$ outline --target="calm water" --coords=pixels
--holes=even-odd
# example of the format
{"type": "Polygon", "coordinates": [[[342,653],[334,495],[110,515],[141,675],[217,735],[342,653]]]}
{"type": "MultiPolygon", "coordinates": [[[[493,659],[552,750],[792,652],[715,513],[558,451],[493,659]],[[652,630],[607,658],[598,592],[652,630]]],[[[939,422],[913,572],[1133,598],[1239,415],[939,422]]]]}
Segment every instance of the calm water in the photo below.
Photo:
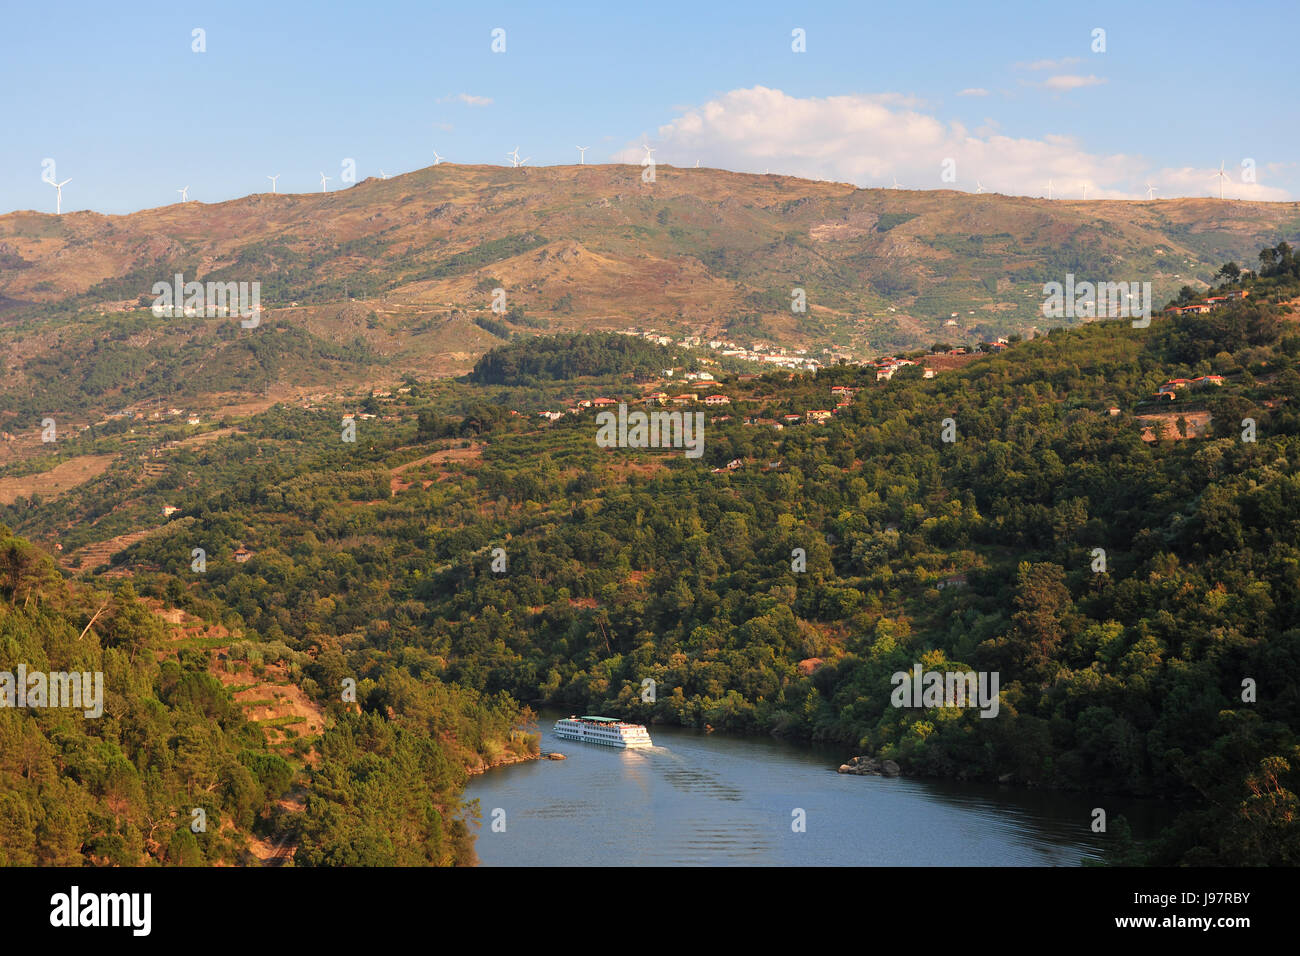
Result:
{"type": "Polygon", "coordinates": [[[483,865],[991,865],[1078,865],[1084,857],[1095,858],[1104,837],[1090,833],[1091,807],[1104,806],[1111,818],[1123,811],[1140,837],[1164,815],[1160,808],[1004,787],[839,775],[834,769],[850,755],[848,750],[810,747],[761,738],[738,738],[651,726],[654,749],[628,751],[563,740],[550,733],[557,715],[539,718],[543,750],[565,753],[566,761],[543,760],[495,769],[472,779],[465,797],[479,800],[482,817],[476,847],[483,865]],[[793,809],[806,812],[806,832],[792,832],[793,809]],[[492,832],[493,810],[505,810],[505,832],[492,832]]]}

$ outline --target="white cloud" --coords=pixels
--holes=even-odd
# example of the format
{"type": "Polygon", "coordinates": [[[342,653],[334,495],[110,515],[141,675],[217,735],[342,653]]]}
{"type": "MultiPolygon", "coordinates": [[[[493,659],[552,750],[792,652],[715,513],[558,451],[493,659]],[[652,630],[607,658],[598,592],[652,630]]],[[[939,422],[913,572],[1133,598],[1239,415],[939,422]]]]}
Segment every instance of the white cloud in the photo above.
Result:
{"type": "Polygon", "coordinates": [[[1042,59],[1030,62],[1024,62],[1015,64],[1015,68],[1035,71],[1061,68],[1076,63],[1081,62],[1081,58],[1077,57],[1067,57],[1059,60],[1046,59],[1042,59]]]}
{"type": "Polygon", "coordinates": [[[960,96],[985,96],[989,95],[989,90],[982,88],[968,88],[960,91],[957,95],[960,96]]]}
{"type": "MultiPolygon", "coordinates": [[[[895,179],[912,188],[974,190],[977,178],[987,191],[1046,197],[1049,178],[1056,198],[1080,198],[1086,183],[1088,199],[1144,199],[1147,180],[1159,189],[1159,197],[1217,194],[1210,170],[1194,170],[1184,176],[1153,169],[1150,162],[1135,154],[1094,154],[1073,137],[1049,134],[1036,139],[1001,135],[991,123],[972,131],[959,122],[945,122],[923,111],[916,99],[892,93],[800,98],[762,86],[734,90],[686,111],[657,130],[655,161],[679,167],[704,166],[756,173],[764,171],[871,186],[889,185],[895,179]],[[955,160],[957,182],[943,182],[941,172],[945,159],[955,160]]],[[[644,154],[638,140],[613,153],[613,161],[639,165],[644,154]]],[[[1281,190],[1252,186],[1249,198],[1264,200],[1286,199],[1281,190]]]]}
{"type": "Polygon", "coordinates": [[[1075,75],[1062,75],[1052,76],[1041,84],[1046,88],[1058,90],[1069,90],[1084,87],[1105,84],[1106,80],[1091,74],[1087,76],[1075,75]]]}
{"type": "Polygon", "coordinates": [[[455,101],[459,101],[470,106],[487,106],[492,105],[494,101],[492,98],[463,93],[460,93],[453,96],[442,97],[437,100],[438,103],[445,103],[455,101]]]}

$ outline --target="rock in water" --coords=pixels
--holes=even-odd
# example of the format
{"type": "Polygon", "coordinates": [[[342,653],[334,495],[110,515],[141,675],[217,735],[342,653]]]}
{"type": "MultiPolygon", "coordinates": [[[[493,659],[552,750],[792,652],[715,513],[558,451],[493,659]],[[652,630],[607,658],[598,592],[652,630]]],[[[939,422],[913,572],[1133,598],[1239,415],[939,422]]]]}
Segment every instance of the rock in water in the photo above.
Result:
{"type": "Polygon", "coordinates": [[[901,772],[897,764],[892,761],[887,761],[883,764],[874,758],[867,756],[855,756],[838,768],[838,772],[859,775],[875,775],[898,776],[901,772]],[[893,767],[893,772],[887,772],[886,767],[893,767]]]}

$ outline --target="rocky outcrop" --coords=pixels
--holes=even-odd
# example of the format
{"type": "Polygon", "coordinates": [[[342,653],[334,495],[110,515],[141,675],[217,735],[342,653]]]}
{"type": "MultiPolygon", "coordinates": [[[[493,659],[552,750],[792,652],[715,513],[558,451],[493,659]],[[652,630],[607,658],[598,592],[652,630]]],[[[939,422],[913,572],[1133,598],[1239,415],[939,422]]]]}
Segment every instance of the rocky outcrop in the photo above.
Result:
{"type": "Polygon", "coordinates": [[[892,760],[881,761],[868,756],[858,756],[850,759],[848,763],[840,765],[838,772],[844,774],[867,775],[878,775],[888,777],[897,777],[901,775],[901,769],[897,763],[892,760]]]}
{"type": "Polygon", "coordinates": [[[482,757],[478,756],[475,764],[465,767],[470,776],[480,774],[494,768],[539,759],[540,754],[513,754],[507,753],[490,762],[484,761],[482,757]]]}

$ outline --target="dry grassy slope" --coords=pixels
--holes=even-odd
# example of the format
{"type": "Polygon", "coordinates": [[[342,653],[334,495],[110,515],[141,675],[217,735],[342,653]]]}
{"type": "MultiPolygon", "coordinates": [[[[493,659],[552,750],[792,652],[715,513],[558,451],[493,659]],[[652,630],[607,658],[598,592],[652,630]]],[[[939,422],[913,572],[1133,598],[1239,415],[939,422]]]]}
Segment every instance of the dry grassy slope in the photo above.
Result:
{"type": "Polygon", "coordinates": [[[613,165],[520,168],[444,164],[326,194],[259,194],[219,204],[178,204],[115,217],[83,212],[58,217],[25,211],[0,216],[0,301],[50,302],[135,271],[148,276],[138,295],[180,263],[190,263],[202,273],[234,266],[266,284],[282,267],[283,249],[320,259],[298,275],[300,285],[348,277],[356,289],[368,278],[376,292],[349,309],[341,293],[301,303],[299,316],[327,335],[359,331],[372,310],[382,321],[366,334],[391,355],[425,350],[406,331],[417,326],[456,338],[449,352],[477,353],[495,341],[475,328],[433,329],[452,307],[488,313],[484,279],[499,279],[515,303],[559,328],[617,328],[631,323],[717,330],[728,315],[754,311],[770,316],[769,328],[790,339],[854,329],[855,316],[871,315],[921,336],[934,331],[949,305],[979,309],[981,318],[1011,309],[1027,318],[1037,301],[1004,280],[1018,268],[1046,268],[1056,278],[1061,247],[1071,242],[1088,257],[1108,257],[1110,273],[1093,279],[1155,279],[1157,298],[1196,276],[1205,280],[1223,260],[1253,261],[1257,248],[1300,232],[1300,203],[1268,204],[1198,199],[1140,202],[1044,200],[946,191],[861,190],[845,184],[659,166],[654,184],[642,184],[640,167],[613,165]],[[413,277],[485,242],[513,235],[545,242],[536,248],[436,277],[413,277]],[[794,285],[809,289],[809,315],[792,318],[787,305],[794,285]],[[239,260],[252,246],[264,244],[255,268],[239,260]],[[994,294],[979,280],[1003,278],[994,294]]]}

